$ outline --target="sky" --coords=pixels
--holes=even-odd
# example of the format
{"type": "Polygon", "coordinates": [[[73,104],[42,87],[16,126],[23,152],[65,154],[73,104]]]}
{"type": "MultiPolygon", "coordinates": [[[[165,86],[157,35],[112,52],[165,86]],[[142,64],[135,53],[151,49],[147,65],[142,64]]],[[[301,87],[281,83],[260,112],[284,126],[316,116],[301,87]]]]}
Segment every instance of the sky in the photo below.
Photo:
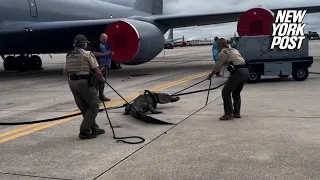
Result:
{"type": "MultiPolygon", "coordinates": [[[[238,11],[245,11],[251,8],[258,7],[262,7],[271,9],[274,8],[297,7],[300,6],[320,5],[320,0],[269,0],[262,3],[258,0],[192,0],[164,0],[164,5],[163,14],[186,14],[209,13],[216,13],[238,11]]],[[[233,36],[236,30],[237,22],[230,23],[218,24],[213,25],[203,26],[197,26],[175,29],[173,34],[174,38],[179,38],[183,36],[185,37],[185,40],[209,38],[212,38],[216,36],[221,37],[229,38],[233,36]]],[[[305,32],[310,31],[315,31],[320,33],[320,13],[314,13],[312,14],[306,14],[304,19],[304,23],[308,23],[305,28],[305,32]]],[[[135,0],[103,0],[113,3],[126,6],[132,6],[135,0]]],[[[165,35],[166,39],[168,36],[168,31],[165,35]]]]}

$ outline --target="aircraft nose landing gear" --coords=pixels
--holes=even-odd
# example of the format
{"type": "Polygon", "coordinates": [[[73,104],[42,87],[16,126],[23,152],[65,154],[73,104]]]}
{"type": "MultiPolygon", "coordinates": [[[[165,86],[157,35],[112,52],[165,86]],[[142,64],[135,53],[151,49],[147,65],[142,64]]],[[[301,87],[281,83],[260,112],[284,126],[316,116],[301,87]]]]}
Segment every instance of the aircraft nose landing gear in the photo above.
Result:
{"type": "Polygon", "coordinates": [[[16,57],[12,56],[8,56],[4,58],[2,57],[4,60],[3,65],[5,70],[18,70],[22,72],[30,70],[39,70],[43,69],[42,66],[42,62],[41,58],[37,55],[31,55],[33,56],[25,55],[20,55],[16,57]]]}

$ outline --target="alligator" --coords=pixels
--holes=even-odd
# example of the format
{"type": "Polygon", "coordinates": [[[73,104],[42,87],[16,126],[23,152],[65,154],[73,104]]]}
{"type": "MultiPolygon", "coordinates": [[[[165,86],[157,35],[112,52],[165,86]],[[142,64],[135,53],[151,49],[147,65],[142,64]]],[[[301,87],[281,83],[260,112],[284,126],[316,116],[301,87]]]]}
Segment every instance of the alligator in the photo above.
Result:
{"type": "Polygon", "coordinates": [[[161,114],[162,112],[156,110],[158,104],[166,104],[179,101],[181,99],[177,96],[172,96],[168,94],[164,93],[159,93],[151,92],[147,90],[146,89],[144,94],[140,95],[131,102],[133,103],[127,104],[125,106],[125,110],[124,115],[130,115],[136,119],[140,120],[147,123],[158,124],[163,124],[172,125],[173,123],[166,122],[152,117],[145,114],[149,111],[153,114],[161,114]]]}

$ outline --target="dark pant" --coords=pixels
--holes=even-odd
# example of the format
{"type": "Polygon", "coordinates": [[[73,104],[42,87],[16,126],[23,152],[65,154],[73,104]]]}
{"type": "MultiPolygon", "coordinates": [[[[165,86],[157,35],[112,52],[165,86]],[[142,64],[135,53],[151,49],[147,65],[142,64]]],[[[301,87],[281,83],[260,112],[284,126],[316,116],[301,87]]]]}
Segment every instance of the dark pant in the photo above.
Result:
{"type": "Polygon", "coordinates": [[[80,131],[85,131],[90,132],[91,130],[96,131],[100,129],[95,120],[98,114],[99,110],[99,102],[97,92],[95,87],[89,87],[88,82],[87,80],[83,79],[79,80],[69,80],[69,86],[74,97],[75,101],[77,105],[80,110],[83,117],[83,120],[80,127],[80,131]]]}
{"type": "MultiPolygon", "coordinates": [[[[105,83],[104,81],[100,81],[99,79],[99,88],[98,86],[99,97],[100,99],[105,97],[104,94],[105,83]]],[[[107,74],[108,68],[109,67],[101,66],[98,68],[101,70],[102,74],[105,79],[107,78],[107,74]]]]}
{"type": "Polygon", "coordinates": [[[233,112],[235,114],[240,114],[241,101],[241,97],[240,94],[242,90],[244,85],[246,82],[249,75],[249,70],[246,68],[239,68],[232,73],[228,79],[222,91],[222,96],[224,104],[224,110],[225,114],[231,116],[233,112]],[[232,107],[231,92],[234,103],[233,101],[233,105],[232,107]]]}

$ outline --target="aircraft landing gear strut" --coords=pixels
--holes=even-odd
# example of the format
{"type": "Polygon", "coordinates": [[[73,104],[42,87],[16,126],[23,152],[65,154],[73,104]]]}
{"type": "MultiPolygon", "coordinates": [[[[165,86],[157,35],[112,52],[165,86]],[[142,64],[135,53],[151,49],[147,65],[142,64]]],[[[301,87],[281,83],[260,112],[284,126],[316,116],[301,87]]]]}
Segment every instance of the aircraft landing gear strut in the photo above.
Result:
{"type": "Polygon", "coordinates": [[[42,68],[42,62],[41,58],[37,55],[20,55],[18,56],[8,56],[4,58],[4,56],[0,56],[4,59],[3,64],[5,70],[18,70],[22,72],[24,71],[33,70],[41,70],[42,68]]]}

